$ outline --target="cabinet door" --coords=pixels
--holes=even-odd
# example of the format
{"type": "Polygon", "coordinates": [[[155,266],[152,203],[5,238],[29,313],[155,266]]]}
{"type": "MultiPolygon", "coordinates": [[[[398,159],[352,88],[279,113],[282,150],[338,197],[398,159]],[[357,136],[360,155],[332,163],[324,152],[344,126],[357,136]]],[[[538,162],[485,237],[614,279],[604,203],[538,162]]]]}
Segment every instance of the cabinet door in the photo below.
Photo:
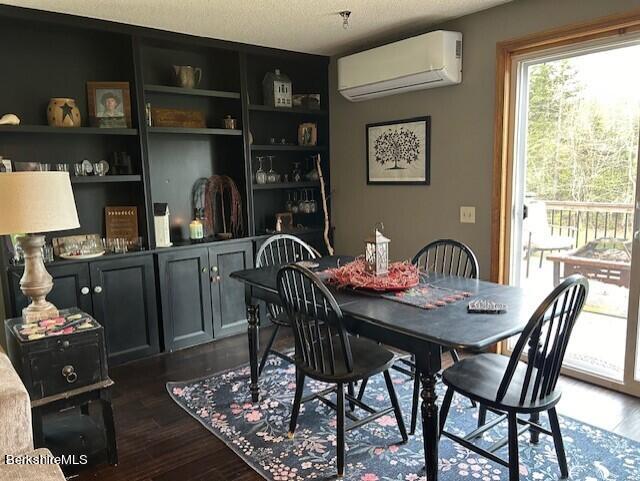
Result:
{"type": "Polygon", "coordinates": [[[194,345],[213,340],[213,321],[212,314],[209,258],[207,248],[162,253],[158,254],[158,263],[162,316],[162,326],[164,337],[165,350],[172,350],[194,345]]]}
{"type": "MultiPolygon", "coordinates": [[[[59,309],[78,307],[89,314],[93,314],[93,309],[91,296],[88,263],[74,263],[66,264],[62,263],[46,265],[47,270],[53,278],[53,288],[47,299],[59,309]]],[[[13,317],[18,317],[22,315],[22,309],[28,305],[30,301],[24,295],[20,289],[20,280],[23,274],[23,269],[12,268],[9,272],[13,311],[13,317]]]]}
{"type": "Polygon", "coordinates": [[[91,262],[90,271],[93,293],[94,317],[104,326],[109,364],[113,365],[147,356],[159,352],[157,306],[153,259],[152,255],[134,255],[127,257],[91,262]]]}
{"type": "Polygon", "coordinates": [[[213,282],[211,284],[212,301],[213,307],[214,333],[215,339],[243,332],[246,328],[246,309],[244,295],[244,285],[240,282],[229,277],[232,272],[253,267],[253,248],[251,240],[246,242],[220,244],[209,248],[209,257],[213,282]]]}

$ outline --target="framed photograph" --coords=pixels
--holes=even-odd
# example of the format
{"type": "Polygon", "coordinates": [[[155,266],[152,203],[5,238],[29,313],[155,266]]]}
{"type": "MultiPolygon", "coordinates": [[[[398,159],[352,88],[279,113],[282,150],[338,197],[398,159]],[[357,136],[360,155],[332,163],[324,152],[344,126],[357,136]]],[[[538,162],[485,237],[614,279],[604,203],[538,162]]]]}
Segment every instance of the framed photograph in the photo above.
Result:
{"type": "Polygon", "coordinates": [[[366,142],[367,184],[387,184],[430,185],[430,134],[431,120],[429,116],[400,120],[370,124],[366,124],[366,142]]]}
{"type": "Polygon", "coordinates": [[[130,90],[128,82],[87,82],[88,104],[89,115],[92,125],[96,127],[107,128],[130,128],[132,124],[131,119],[131,111],[130,90]]]}
{"type": "Polygon", "coordinates": [[[298,128],[298,144],[301,146],[313,146],[317,145],[317,123],[301,123],[298,128]]]}

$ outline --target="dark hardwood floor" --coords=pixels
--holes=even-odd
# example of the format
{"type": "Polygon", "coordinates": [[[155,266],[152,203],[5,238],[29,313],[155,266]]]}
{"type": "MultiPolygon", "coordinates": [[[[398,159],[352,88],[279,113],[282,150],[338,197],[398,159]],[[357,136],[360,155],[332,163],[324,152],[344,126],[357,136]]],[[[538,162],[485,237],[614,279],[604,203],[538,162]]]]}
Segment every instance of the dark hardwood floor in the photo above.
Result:
{"type": "MultiPolygon", "coordinates": [[[[111,375],[116,384],[114,394],[114,410],[118,442],[119,462],[118,467],[102,466],[87,469],[74,480],[135,481],[245,481],[262,479],[226,446],[188,415],[171,400],[165,389],[165,382],[188,380],[236,366],[247,362],[246,336],[237,336],[209,344],[164,355],[111,369],[111,375]]],[[[558,409],[561,414],[566,414],[582,421],[640,441],[640,400],[568,378],[562,378],[561,383],[564,394],[558,409]]],[[[260,333],[264,344],[270,331],[265,329],[260,333]]]]}

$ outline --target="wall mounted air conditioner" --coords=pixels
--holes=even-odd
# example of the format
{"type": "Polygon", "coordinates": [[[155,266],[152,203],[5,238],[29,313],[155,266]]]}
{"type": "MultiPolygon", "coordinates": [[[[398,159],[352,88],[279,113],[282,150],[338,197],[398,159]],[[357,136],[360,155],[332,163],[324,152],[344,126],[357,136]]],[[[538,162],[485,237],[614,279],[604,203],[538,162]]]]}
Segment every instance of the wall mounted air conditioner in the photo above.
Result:
{"type": "Polygon", "coordinates": [[[462,33],[439,30],[347,56],[338,59],[338,91],[350,101],[360,101],[410,91],[459,84],[462,79],[462,33]]]}

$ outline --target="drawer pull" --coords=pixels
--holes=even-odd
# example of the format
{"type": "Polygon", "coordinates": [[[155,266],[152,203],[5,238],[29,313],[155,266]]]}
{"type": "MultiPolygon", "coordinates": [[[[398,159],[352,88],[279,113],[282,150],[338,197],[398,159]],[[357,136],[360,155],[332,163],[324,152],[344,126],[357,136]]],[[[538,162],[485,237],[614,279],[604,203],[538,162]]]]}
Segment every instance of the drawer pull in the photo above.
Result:
{"type": "Polygon", "coordinates": [[[100,294],[102,291],[103,290],[101,286],[96,286],[94,287],[94,291],[96,294],[100,294]]]}
{"type": "Polygon", "coordinates": [[[89,288],[85,286],[86,287],[82,287],[80,291],[82,295],[86,295],[89,294],[90,290],[89,288]]]}
{"type": "Polygon", "coordinates": [[[62,374],[66,379],[69,384],[72,384],[76,382],[78,377],[73,366],[69,365],[66,365],[62,370],[62,374]]]}
{"type": "Polygon", "coordinates": [[[217,273],[218,272],[218,268],[217,266],[213,266],[212,265],[211,270],[213,273],[217,273]]]}

